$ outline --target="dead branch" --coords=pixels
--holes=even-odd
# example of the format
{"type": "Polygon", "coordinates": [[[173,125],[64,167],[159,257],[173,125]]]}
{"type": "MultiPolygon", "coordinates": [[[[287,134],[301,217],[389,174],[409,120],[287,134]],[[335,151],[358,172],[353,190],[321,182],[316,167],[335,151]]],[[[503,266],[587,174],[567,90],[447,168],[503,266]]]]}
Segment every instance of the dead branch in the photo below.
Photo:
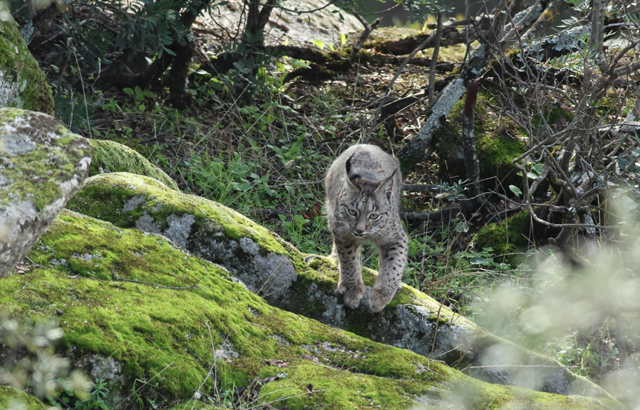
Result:
{"type": "Polygon", "coordinates": [[[379,17],[372,24],[368,24],[365,19],[352,9],[351,10],[352,14],[357,17],[360,22],[364,27],[364,29],[359,38],[357,42],[353,47],[350,57],[350,60],[353,64],[363,44],[369,37],[372,31],[380,24],[381,20],[379,17]]]}
{"type": "MultiPolygon", "coordinates": [[[[489,62],[491,47],[498,48],[499,40],[496,36],[501,33],[504,20],[504,14],[495,18],[492,24],[492,28],[487,31],[494,34],[481,37],[481,45],[472,51],[471,57],[466,69],[440,93],[440,97],[433,107],[431,114],[417,136],[403,147],[398,155],[404,169],[409,169],[425,158],[425,152],[432,152],[434,148],[433,133],[441,128],[441,121],[447,117],[454,105],[462,96],[466,90],[466,84],[478,76],[489,62]]],[[[538,13],[542,13],[542,9],[534,6],[518,14],[514,18],[512,25],[515,29],[524,26],[533,20],[538,13]]]]}

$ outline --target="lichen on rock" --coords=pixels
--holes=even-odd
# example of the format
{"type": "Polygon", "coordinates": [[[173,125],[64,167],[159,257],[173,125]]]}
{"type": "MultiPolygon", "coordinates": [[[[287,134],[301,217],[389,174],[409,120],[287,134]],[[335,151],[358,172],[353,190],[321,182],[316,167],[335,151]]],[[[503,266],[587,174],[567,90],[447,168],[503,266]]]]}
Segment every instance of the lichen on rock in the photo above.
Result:
{"type": "Polygon", "coordinates": [[[0,108],[0,278],[7,275],[16,262],[20,260],[48,227],[78,188],[86,176],[91,159],[91,150],[87,140],[66,130],[55,118],[44,114],[12,108],[0,108]]]}

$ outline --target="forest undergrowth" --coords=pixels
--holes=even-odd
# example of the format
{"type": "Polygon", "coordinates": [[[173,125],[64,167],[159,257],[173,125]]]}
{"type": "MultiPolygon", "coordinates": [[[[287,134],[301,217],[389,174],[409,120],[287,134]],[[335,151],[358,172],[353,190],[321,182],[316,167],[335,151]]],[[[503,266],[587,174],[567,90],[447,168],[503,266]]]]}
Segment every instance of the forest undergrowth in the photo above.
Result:
{"type": "MultiPolygon", "coordinates": [[[[183,110],[171,107],[167,100],[168,83],[146,89],[139,86],[99,91],[95,85],[99,73],[86,67],[91,65],[80,47],[45,49],[35,39],[30,49],[45,70],[55,96],[56,116],[73,131],[86,137],[113,140],[135,149],[174,178],[183,191],[217,201],[270,228],[303,252],[328,255],[332,246],[324,212],[324,174],[333,160],[350,145],[367,142],[395,154],[416,136],[429,114],[429,104],[421,98],[396,112],[394,116],[373,126],[372,119],[386,87],[398,68],[395,64],[373,64],[363,58],[376,53],[370,50],[352,70],[336,73],[329,79],[300,78],[285,82],[287,73],[309,66],[302,60],[268,54],[263,61],[237,66],[225,73],[214,77],[194,62],[190,65],[188,90],[192,104],[183,110]]],[[[561,271],[576,263],[575,254],[568,258],[559,248],[549,247],[547,239],[558,234],[559,228],[535,226],[528,216],[523,222],[510,218],[522,209],[521,170],[497,171],[482,180],[492,211],[485,214],[442,211],[463,206],[471,195],[469,183],[437,153],[433,153],[405,175],[405,185],[428,185],[430,189],[406,189],[400,206],[409,236],[409,262],[404,274],[404,281],[499,334],[555,357],[576,372],[600,383],[623,367],[625,343],[611,334],[617,322],[610,316],[563,333],[532,332],[522,320],[548,291],[537,267],[554,260],[561,271]],[[487,230],[479,236],[481,228],[503,220],[493,237],[487,230]],[[517,299],[503,297],[510,292],[518,295],[517,299]]],[[[484,130],[494,138],[527,147],[528,129],[503,113],[507,103],[499,79],[488,75],[478,80],[482,102],[482,118],[476,118],[476,135],[484,130]]],[[[573,117],[572,109],[556,89],[537,90],[538,111],[531,116],[532,126],[546,125],[561,130],[573,117]]],[[[408,66],[396,82],[390,100],[426,92],[429,67],[408,66]]],[[[599,113],[601,124],[612,123],[630,111],[635,99],[634,91],[622,98],[614,90],[601,99],[599,113]]],[[[441,49],[440,60],[459,65],[468,51],[462,44],[441,49]]],[[[582,63],[580,55],[547,61],[547,68],[571,68],[582,63]]],[[[375,269],[378,263],[376,251],[367,247],[363,255],[365,265],[375,269]]],[[[355,34],[330,48],[337,53],[350,51],[355,38],[355,34]]],[[[541,167],[531,163],[526,177],[534,179],[541,175],[541,167]]],[[[594,242],[604,246],[613,241],[599,230],[594,242]]],[[[459,130],[458,117],[452,115],[447,133],[459,130]]],[[[451,70],[436,73],[436,82],[450,80],[451,70]]],[[[530,110],[532,102],[514,98],[522,111],[530,110]]],[[[636,151],[640,141],[637,136],[622,148],[636,151]]],[[[540,195],[546,198],[555,194],[547,186],[540,195]]],[[[634,185],[635,173],[623,172],[634,185]]],[[[52,32],[42,31],[41,39],[51,38],[52,32]]],[[[330,46],[317,43],[318,52],[330,46]]],[[[492,155],[504,155],[498,147],[492,155]]],[[[431,57],[426,50],[417,56],[431,57]]]]}

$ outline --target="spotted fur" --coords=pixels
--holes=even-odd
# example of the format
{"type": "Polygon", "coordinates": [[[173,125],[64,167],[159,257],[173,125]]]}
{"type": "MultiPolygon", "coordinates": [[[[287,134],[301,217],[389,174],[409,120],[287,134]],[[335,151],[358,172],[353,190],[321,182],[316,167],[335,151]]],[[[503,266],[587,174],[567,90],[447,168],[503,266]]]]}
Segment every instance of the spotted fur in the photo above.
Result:
{"type": "Polygon", "coordinates": [[[402,182],[398,161],[375,145],[354,145],[340,155],[329,168],[325,181],[327,214],[329,227],[333,236],[333,246],[332,257],[338,258],[340,275],[338,289],[344,296],[344,304],[351,308],[357,308],[365,291],[365,286],[362,280],[360,257],[361,244],[373,243],[378,248],[380,264],[379,273],[374,283],[370,298],[371,309],[375,312],[382,310],[391,300],[402,284],[402,277],[406,262],[408,246],[408,239],[399,217],[399,206],[402,182]]]}

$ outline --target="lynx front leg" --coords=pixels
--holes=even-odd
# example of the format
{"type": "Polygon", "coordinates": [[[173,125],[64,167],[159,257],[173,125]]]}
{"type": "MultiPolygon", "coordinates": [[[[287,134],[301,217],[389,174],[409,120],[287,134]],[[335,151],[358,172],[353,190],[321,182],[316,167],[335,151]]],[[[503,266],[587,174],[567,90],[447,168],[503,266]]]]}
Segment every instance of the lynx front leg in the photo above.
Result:
{"type": "Polygon", "coordinates": [[[397,290],[401,288],[403,272],[406,264],[408,246],[407,241],[407,236],[403,235],[399,240],[384,245],[379,247],[379,257],[381,261],[379,273],[374,283],[370,298],[370,304],[372,312],[377,312],[383,309],[393,298],[397,290]]]}
{"type": "Polygon", "coordinates": [[[339,243],[334,240],[334,252],[336,252],[339,260],[339,270],[340,276],[337,290],[345,296],[343,297],[345,306],[354,309],[358,307],[365,291],[365,286],[362,280],[360,258],[360,245],[353,243],[339,243]]]}

